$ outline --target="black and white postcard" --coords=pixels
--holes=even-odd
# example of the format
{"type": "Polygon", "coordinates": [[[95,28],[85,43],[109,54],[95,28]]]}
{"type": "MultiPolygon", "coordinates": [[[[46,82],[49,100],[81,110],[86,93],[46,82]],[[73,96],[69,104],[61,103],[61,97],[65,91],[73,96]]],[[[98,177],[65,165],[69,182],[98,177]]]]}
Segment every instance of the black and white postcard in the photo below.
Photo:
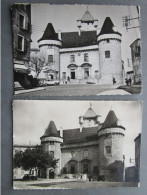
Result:
{"type": "Polygon", "coordinates": [[[14,100],[13,103],[13,185],[14,189],[76,189],[95,188],[118,187],[138,187],[140,183],[140,155],[141,139],[142,117],[142,102],[138,101],[61,101],[39,100],[14,100]]]}
{"type": "Polygon", "coordinates": [[[101,95],[125,95],[140,94],[142,81],[141,72],[141,54],[140,21],[140,7],[136,6],[124,6],[76,5],[24,4],[14,4],[11,8],[12,31],[13,39],[13,52],[14,74],[14,95],[45,96],[78,96],[101,95]]]}

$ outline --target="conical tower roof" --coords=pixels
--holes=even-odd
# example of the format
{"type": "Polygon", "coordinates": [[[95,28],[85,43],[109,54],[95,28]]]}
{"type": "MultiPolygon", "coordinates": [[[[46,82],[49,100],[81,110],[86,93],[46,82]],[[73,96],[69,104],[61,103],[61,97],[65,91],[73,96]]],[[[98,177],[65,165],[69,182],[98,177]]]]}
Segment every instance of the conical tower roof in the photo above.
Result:
{"type": "Polygon", "coordinates": [[[117,118],[113,110],[110,110],[102,126],[102,128],[106,128],[110,127],[117,126],[118,119],[117,118]]]}
{"type": "Polygon", "coordinates": [[[44,137],[59,137],[56,126],[55,125],[54,121],[50,121],[50,122],[43,136],[44,137]]]}
{"type": "Polygon", "coordinates": [[[97,115],[91,107],[90,107],[84,115],[83,118],[93,118],[97,117],[97,115]]]}
{"type": "Polygon", "coordinates": [[[43,40],[58,40],[58,36],[54,29],[53,25],[51,24],[53,23],[48,23],[48,24],[45,30],[43,36],[37,41],[39,42],[43,40]]]}
{"type": "Polygon", "coordinates": [[[101,30],[99,34],[97,35],[99,36],[105,34],[117,34],[122,35],[120,33],[113,30],[114,25],[110,17],[106,17],[106,18],[103,25],[101,30]]]}
{"type": "Polygon", "coordinates": [[[81,22],[86,23],[93,23],[94,22],[94,18],[93,17],[88,10],[84,13],[84,14],[81,19],[81,22]]]}

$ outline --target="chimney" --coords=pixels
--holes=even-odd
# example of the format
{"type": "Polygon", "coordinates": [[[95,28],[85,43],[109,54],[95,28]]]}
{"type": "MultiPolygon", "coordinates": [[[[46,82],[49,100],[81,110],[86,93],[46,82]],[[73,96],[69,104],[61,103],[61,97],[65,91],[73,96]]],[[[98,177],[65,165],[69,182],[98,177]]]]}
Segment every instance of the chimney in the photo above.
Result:
{"type": "Polygon", "coordinates": [[[79,122],[80,126],[83,126],[83,116],[80,116],[79,118],[79,122]]]}
{"type": "Polygon", "coordinates": [[[60,130],[60,137],[63,137],[63,128],[61,126],[59,132],[60,130]]]}
{"type": "Polygon", "coordinates": [[[79,36],[81,36],[81,32],[80,27],[78,32],[79,36]]]}
{"type": "Polygon", "coordinates": [[[61,30],[58,30],[58,39],[61,40],[61,30]]]}

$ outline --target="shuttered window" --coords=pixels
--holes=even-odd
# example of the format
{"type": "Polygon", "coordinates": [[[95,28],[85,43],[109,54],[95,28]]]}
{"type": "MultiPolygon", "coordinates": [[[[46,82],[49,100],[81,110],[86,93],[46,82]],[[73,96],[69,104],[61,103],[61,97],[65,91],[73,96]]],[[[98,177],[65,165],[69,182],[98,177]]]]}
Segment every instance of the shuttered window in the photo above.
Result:
{"type": "Polygon", "coordinates": [[[24,51],[24,37],[20,35],[17,35],[18,39],[17,44],[17,49],[21,51],[24,51]]]}

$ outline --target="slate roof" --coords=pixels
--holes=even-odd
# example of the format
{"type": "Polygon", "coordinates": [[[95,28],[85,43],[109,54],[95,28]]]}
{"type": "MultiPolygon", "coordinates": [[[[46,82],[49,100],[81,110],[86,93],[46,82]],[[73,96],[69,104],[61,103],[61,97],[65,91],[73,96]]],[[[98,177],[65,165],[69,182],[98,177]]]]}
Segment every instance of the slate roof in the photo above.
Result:
{"type": "Polygon", "coordinates": [[[39,42],[43,40],[58,40],[58,35],[55,31],[53,26],[52,23],[48,23],[48,24],[43,34],[43,36],[37,41],[39,42]]]}
{"type": "Polygon", "coordinates": [[[63,48],[69,48],[80,47],[93,45],[97,45],[97,35],[96,31],[81,31],[81,33],[80,37],[78,32],[65,32],[61,33],[61,37],[62,45],[63,48]]]}
{"type": "Polygon", "coordinates": [[[83,118],[92,118],[97,117],[97,115],[91,107],[90,107],[84,115],[83,118]]]}
{"type": "Polygon", "coordinates": [[[65,130],[63,132],[63,144],[69,144],[81,142],[93,140],[97,139],[97,132],[100,127],[98,129],[98,126],[94,126],[96,127],[92,127],[82,128],[82,132],[80,132],[80,128],[75,129],[71,129],[65,130]]]}
{"type": "Polygon", "coordinates": [[[81,22],[86,23],[93,23],[94,22],[94,18],[93,17],[88,10],[84,13],[84,14],[81,20],[81,22]]]}
{"type": "Polygon", "coordinates": [[[59,134],[55,125],[54,121],[50,121],[50,122],[43,136],[41,137],[51,137],[49,136],[59,137],[59,134]]]}
{"type": "Polygon", "coordinates": [[[117,126],[118,120],[113,110],[110,110],[102,126],[102,130],[104,128],[112,127],[113,126],[117,126]]]}
{"type": "Polygon", "coordinates": [[[106,17],[106,18],[103,25],[101,30],[99,34],[97,35],[99,36],[105,34],[117,34],[122,35],[120,33],[113,30],[114,25],[110,17],[106,17]]]}

